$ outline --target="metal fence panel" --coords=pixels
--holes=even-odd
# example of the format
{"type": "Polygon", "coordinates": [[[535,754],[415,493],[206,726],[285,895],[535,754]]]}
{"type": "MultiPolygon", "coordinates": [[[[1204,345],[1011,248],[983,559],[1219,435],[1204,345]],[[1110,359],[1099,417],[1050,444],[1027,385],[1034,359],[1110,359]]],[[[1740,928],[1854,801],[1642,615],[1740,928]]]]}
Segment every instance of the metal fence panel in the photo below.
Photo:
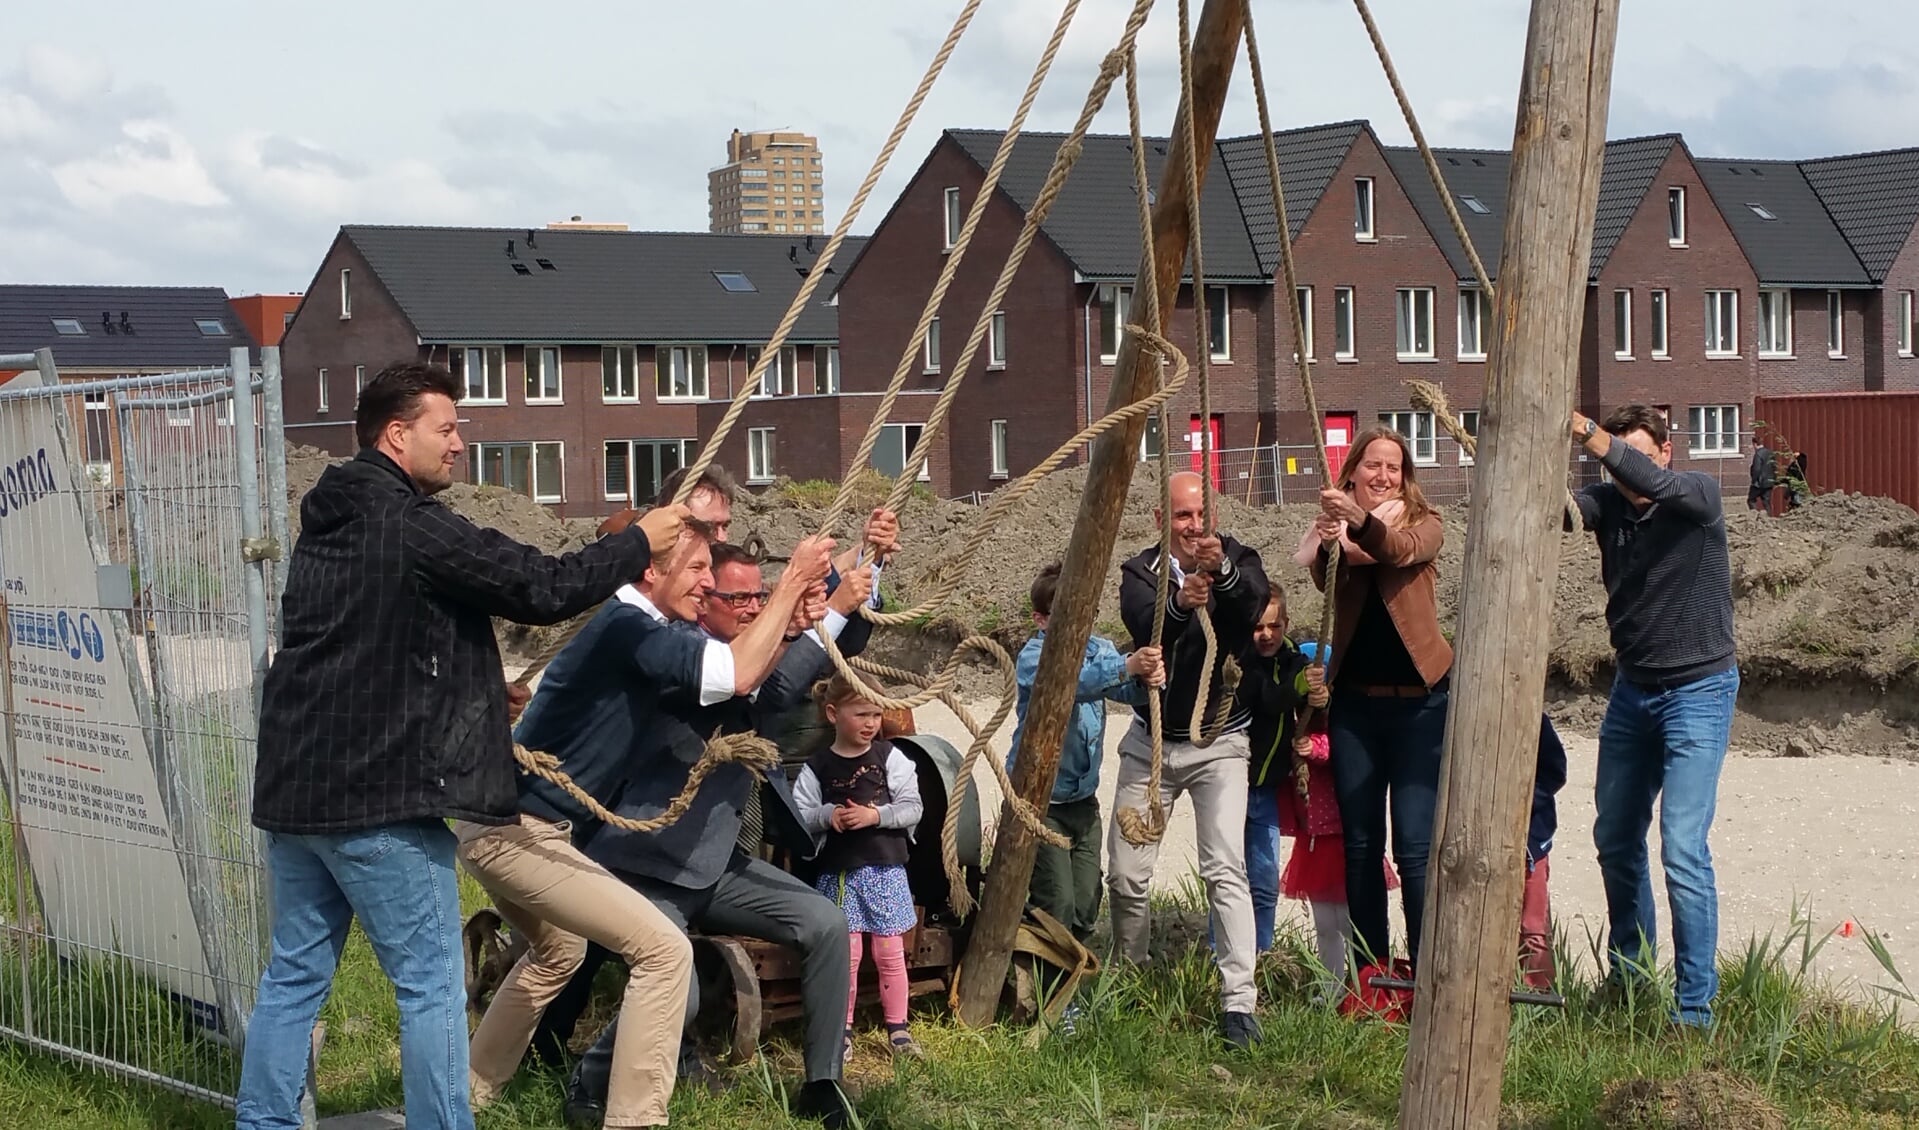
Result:
{"type": "Polygon", "coordinates": [[[4,589],[0,658],[13,675],[0,683],[6,829],[0,897],[0,1034],[211,1100],[231,1101],[244,1028],[266,952],[267,919],[260,848],[249,819],[257,726],[254,650],[265,629],[263,602],[252,600],[242,534],[261,529],[260,492],[243,490],[242,448],[254,437],[254,413],[234,406],[253,386],[242,352],[237,384],[230,369],[62,386],[43,350],[39,386],[0,389],[0,568],[4,589]]]}

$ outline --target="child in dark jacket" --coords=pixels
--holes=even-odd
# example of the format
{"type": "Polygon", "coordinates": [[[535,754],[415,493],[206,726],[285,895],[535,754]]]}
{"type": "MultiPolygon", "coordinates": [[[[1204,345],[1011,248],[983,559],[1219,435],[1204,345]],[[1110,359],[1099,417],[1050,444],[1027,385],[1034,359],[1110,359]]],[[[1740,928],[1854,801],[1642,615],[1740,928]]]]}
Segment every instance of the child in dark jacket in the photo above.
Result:
{"type": "Polygon", "coordinates": [[[1566,751],[1549,717],[1542,716],[1532,808],[1527,841],[1527,875],[1522,906],[1520,936],[1520,962],[1523,981],[1532,989],[1547,990],[1552,987],[1556,973],[1552,941],[1548,884],[1550,876],[1549,855],[1557,827],[1556,794],[1566,783],[1568,768],[1566,751]]]}
{"type": "Polygon", "coordinates": [[[1246,869],[1253,903],[1257,952],[1266,953],[1273,945],[1281,882],[1279,858],[1281,822],[1290,805],[1287,794],[1292,792],[1292,746],[1298,715],[1307,698],[1303,677],[1308,661],[1287,636],[1288,622],[1284,590],[1271,581],[1268,602],[1254,629],[1252,653],[1245,658],[1239,690],[1240,707],[1249,711],[1249,787],[1245,836],[1246,869]]]}

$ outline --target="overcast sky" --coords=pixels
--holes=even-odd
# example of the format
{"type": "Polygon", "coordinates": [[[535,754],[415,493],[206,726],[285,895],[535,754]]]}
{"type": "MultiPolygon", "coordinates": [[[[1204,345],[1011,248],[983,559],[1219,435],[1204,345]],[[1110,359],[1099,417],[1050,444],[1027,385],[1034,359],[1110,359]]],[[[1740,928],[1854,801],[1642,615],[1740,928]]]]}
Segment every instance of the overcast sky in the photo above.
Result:
{"type": "MultiPolygon", "coordinates": [[[[703,230],[707,169],[722,162],[729,130],[788,127],[818,134],[826,155],[828,224],[837,220],[954,15],[960,0],[546,0],[336,0],[314,8],[192,0],[63,4],[0,0],[8,10],[0,56],[0,281],[222,285],[232,293],[303,290],[339,224],[371,222],[535,226],[576,214],[650,229],[703,230]]],[[[1919,144],[1919,56],[1909,0],[1624,0],[1610,132],[1615,137],[1681,130],[1699,155],[1790,158],[1919,144]]],[[[1528,0],[1373,0],[1429,138],[1441,146],[1507,146],[1510,141],[1528,0]]],[[[1277,124],[1286,126],[1367,117],[1389,144],[1408,138],[1352,6],[1344,0],[1255,0],[1277,124]]],[[[870,231],[943,128],[1003,126],[1058,15],[1059,0],[988,0],[854,230],[870,231]]],[[[1130,3],[1086,0],[1029,128],[1066,130],[1130,3]]],[[[1142,40],[1146,128],[1165,133],[1177,98],[1173,0],[1162,0],[1142,40]]],[[[1253,132],[1256,121],[1243,63],[1221,132],[1253,132]]],[[[1124,133],[1124,101],[1116,97],[1095,128],[1124,133]]]]}

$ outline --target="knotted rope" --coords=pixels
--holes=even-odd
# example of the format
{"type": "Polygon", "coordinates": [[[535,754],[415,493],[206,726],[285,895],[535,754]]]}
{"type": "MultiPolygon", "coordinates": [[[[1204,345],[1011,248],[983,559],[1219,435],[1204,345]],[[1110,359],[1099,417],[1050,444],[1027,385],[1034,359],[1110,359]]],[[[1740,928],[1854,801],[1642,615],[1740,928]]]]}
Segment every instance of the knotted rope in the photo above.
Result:
{"type": "Polygon", "coordinates": [[[632,832],[647,833],[658,831],[675,823],[684,816],[707,777],[724,765],[741,765],[757,780],[764,781],[766,773],[780,764],[779,752],[772,742],[751,733],[716,734],[707,744],[689,774],[686,783],[658,816],[641,820],[624,817],[606,808],[560,769],[558,757],[543,751],[532,751],[515,743],[515,755],[526,772],[556,785],[597,819],[613,827],[632,832]]]}

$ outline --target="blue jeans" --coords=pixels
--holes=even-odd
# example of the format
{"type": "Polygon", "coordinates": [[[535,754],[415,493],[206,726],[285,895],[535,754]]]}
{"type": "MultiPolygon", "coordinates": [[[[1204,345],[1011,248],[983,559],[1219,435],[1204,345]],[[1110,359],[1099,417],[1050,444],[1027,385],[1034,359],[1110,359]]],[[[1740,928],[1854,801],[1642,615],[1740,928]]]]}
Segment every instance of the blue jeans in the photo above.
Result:
{"type": "MultiPolygon", "coordinates": [[[[1270,783],[1249,788],[1245,840],[1246,867],[1254,911],[1256,950],[1261,953],[1270,951],[1274,941],[1280,872],[1278,811],[1276,786],[1270,783]]],[[[1277,764],[1273,772],[1285,778],[1284,764],[1277,764]]]]}
{"type": "Polygon", "coordinates": [[[474,1130],[469,1098],[467,1022],[454,835],[442,820],[395,824],[356,832],[314,835],[267,834],[273,915],[272,951],[249,1023],[236,1109],[236,1130],[297,1130],[312,1032],[326,998],[352,921],[357,916],[386,975],[395,984],[400,1020],[400,1057],[408,1130],[474,1130]]]}
{"type": "Polygon", "coordinates": [[[1664,791],[1660,807],[1662,859],[1673,926],[1678,1005],[1677,1021],[1708,1026],[1717,985],[1716,960],[1718,917],[1716,881],[1708,842],[1740,679],[1737,669],[1664,690],[1616,680],[1600,735],[1595,792],[1596,814],[1594,835],[1608,906],[1612,976],[1616,979],[1653,967],[1656,922],[1646,843],[1654,801],[1664,791]]]}
{"type": "Polygon", "coordinates": [[[1331,764],[1343,829],[1347,890],[1355,947],[1355,964],[1387,962],[1391,954],[1388,897],[1384,867],[1389,804],[1393,857],[1399,871],[1410,959],[1418,962],[1425,903],[1425,881],[1433,831],[1450,691],[1442,688],[1416,698],[1374,697],[1336,690],[1328,716],[1331,764]]]}

